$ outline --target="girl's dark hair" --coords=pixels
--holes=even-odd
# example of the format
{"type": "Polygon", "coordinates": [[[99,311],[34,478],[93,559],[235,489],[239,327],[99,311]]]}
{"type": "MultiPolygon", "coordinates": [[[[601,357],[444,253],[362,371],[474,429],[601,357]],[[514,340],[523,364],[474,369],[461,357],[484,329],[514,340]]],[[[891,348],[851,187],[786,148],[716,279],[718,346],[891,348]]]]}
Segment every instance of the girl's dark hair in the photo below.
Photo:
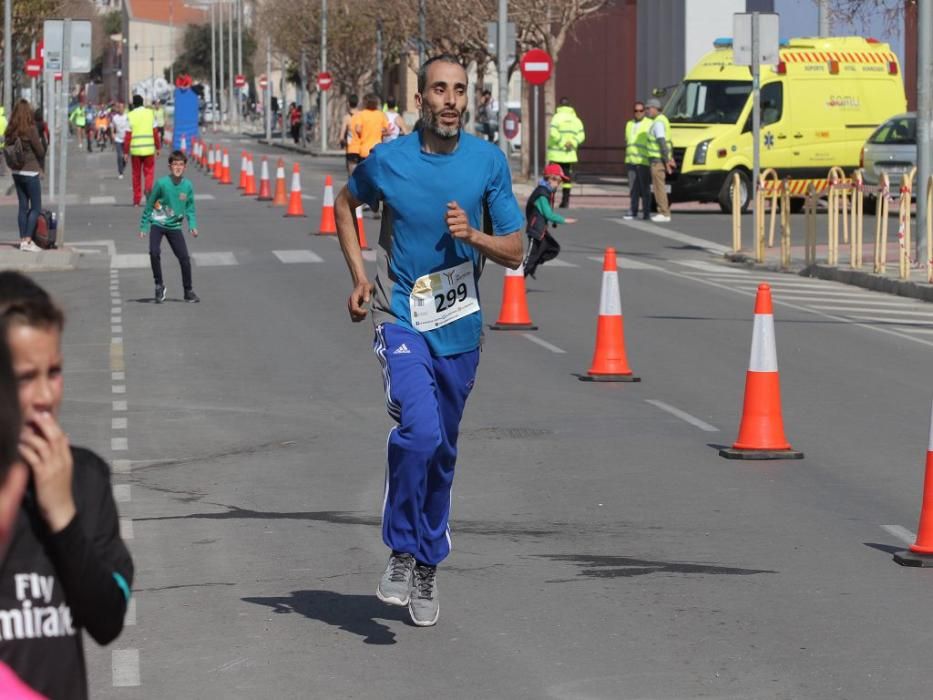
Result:
{"type": "Polygon", "coordinates": [[[64,314],[45,290],[29,277],[21,273],[13,271],[1,271],[0,276],[0,318],[8,327],[14,325],[25,325],[30,327],[54,329],[60,331],[64,328],[64,314]]]}
{"type": "Polygon", "coordinates": [[[15,105],[11,114],[7,128],[4,135],[6,139],[13,139],[26,136],[35,125],[33,110],[29,102],[21,99],[15,105]]]}

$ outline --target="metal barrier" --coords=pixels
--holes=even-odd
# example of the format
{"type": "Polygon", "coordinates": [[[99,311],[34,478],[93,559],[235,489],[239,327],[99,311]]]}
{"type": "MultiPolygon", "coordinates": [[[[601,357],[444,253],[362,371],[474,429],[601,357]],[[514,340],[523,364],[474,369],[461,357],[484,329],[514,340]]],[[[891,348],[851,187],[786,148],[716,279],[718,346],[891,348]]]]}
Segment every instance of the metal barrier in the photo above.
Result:
{"type": "Polygon", "coordinates": [[[781,180],[774,169],[770,168],[761,173],[756,188],[755,223],[754,229],[755,243],[755,253],[757,262],[763,263],[765,256],[765,225],[766,219],[765,202],[770,198],[770,217],[769,234],[767,240],[768,247],[773,247],[778,215],[778,204],[780,200],[782,236],[782,265],[789,265],[790,215],[790,198],[786,182],[781,180]],[[785,245],[787,250],[786,261],[784,253],[785,245]]]}
{"type": "Polygon", "coordinates": [[[927,283],[933,283],[933,218],[930,214],[933,209],[933,175],[928,180],[925,194],[926,198],[926,209],[927,213],[926,222],[926,243],[927,259],[926,263],[927,271],[927,283]]]}
{"type": "Polygon", "coordinates": [[[886,266],[886,260],[888,229],[888,221],[890,202],[890,183],[887,174],[882,171],[877,192],[875,212],[876,218],[873,273],[878,274],[883,272],[886,266]]]}
{"type": "Polygon", "coordinates": [[[733,245],[733,253],[738,254],[741,250],[741,204],[742,206],[740,189],[741,185],[741,181],[739,173],[735,172],[732,179],[732,223],[733,245]]]}

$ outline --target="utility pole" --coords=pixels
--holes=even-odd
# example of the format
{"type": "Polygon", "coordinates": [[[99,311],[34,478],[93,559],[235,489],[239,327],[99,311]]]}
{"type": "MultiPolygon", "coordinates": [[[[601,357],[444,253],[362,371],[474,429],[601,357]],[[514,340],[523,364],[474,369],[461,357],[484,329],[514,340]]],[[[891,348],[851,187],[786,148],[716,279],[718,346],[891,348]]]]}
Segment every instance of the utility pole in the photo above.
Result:
{"type": "Polygon", "coordinates": [[[174,61],[175,57],[174,36],[174,0],[170,0],[169,11],[169,42],[170,84],[174,87],[174,61]]]}
{"type": "Polygon", "coordinates": [[[228,37],[229,77],[230,107],[229,122],[231,127],[234,127],[233,114],[234,109],[239,114],[238,102],[235,98],[235,78],[234,51],[234,29],[235,3],[230,6],[228,37]]]}
{"type": "Polygon", "coordinates": [[[271,144],[272,128],[273,128],[272,121],[273,117],[271,107],[271,99],[273,86],[271,78],[272,67],[271,50],[271,37],[267,35],[266,68],[266,88],[263,95],[264,101],[265,127],[265,132],[266,142],[271,144]]]}
{"type": "Polygon", "coordinates": [[[829,37],[831,33],[830,19],[829,0],[818,0],[818,35],[821,37],[829,37]]]}
{"type": "Polygon", "coordinates": [[[216,130],[217,126],[217,118],[218,114],[217,107],[218,94],[217,89],[217,76],[216,53],[215,38],[216,34],[215,17],[215,4],[211,2],[210,7],[211,37],[211,119],[212,130],[216,130]]]}
{"type": "Polygon", "coordinates": [[[498,108],[497,119],[499,123],[499,146],[508,161],[508,140],[504,136],[502,128],[503,116],[505,112],[505,106],[508,99],[508,66],[509,48],[507,44],[507,28],[508,0],[498,0],[497,55],[498,79],[498,108]]]}
{"type": "MultiPolygon", "coordinates": [[[[237,75],[243,75],[242,29],[243,21],[243,11],[242,0],[236,0],[237,12],[237,75]]],[[[237,88],[237,131],[241,132],[241,100],[242,88],[237,88]]]]}
{"type": "Polygon", "coordinates": [[[752,91],[753,101],[752,122],[753,144],[753,169],[750,193],[753,202],[753,206],[757,206],[757,197],[753,196],[757,190],[760,172],[760,65],[761,53],[760,49],[759,12],[752,12],[751,38],[752,72],[752,91]]]}
{"type": "MultiPolygon", "coordinates": [[[[321,112],[320,117],[321,153],[327,152],[328,110],[328,104],[327,91],[321,91],[321,112]]],[[[327,0],[321,0],[322,13],[321,22],[321,72],[326,72],[327,68],[327,0]]]]}
{"type": "Polygon", "coordinates": [[[926,233],[930,212],[927,206],[927,186],[931,173],[931,132],[933,126],[933,50],[930,43],[933,39],[933,5],[930,0],[922,0],[918,2],[917,65],[917,167],[916,195],[917,217],[917,258],[925,264],[931,254],[926,245],[926,233]]]}
{"type": "Polygon", "coordinates": [[[382,20],[377,18],[376,25],[376,73],[374,83],[374,92],[379,95],[382,100],[386,97],[382,94],[382,79],[384,68],[383,50],[382,41],[382,20]]]}
{"type": "Polygon", "coordinates": [[[2,104],[8,119],[11,115],[12,105],[12,0],[4,0],[4,43],[3,92],[3,100],[2,104]]]}
{"type": "Polygon", "coordinates": [[[64,19],[63,24],[62,59],[61,129],[60,134],[60,164],[58,190],[59,194],[57,220],[58,231],[57,235],[59,245],[64,246],[65,236],[67,159],[68,111],[68,102],[70,90],[69,86],[71,63],[71,43],[72,19],[64,19]]]}

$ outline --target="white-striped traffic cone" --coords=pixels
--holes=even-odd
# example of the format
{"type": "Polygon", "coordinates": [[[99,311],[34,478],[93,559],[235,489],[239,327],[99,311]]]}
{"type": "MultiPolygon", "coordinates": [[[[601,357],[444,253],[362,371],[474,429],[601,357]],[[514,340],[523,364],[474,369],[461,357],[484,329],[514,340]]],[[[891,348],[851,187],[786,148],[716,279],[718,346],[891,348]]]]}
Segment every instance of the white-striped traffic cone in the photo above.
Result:
{"type": "Polygon", "coordinates": [[[743,409],[738,438],[731,448],[722,448],[719,453],[722,457],[733,459],[803,459],[803,453],[793,449],[785,436],[782,417],[779,376],[776,351],[773,309],[770,285],[760,283],[756,297],[753,334],[749,364],[747,373],[743,409]]]}
{"type": "Polygon", "coordinates": [[[594,354],[591,366],[586,375],[579,375],[580,381],[621,382],[640,382],[640,378],[635,376],[628,363],[624,337],[624,323],[621,307],[621,299],[615,248],[605,249],[599,310],[594,354]]]}
{"type": "Polygon", "coordinates": [[[931,424],[926,455],[925,474],[920,519],[915,542],[908,550],[895,553],[893,557],[896,562],[904,566],[925,567],[933,567],[933,414],[931,414],[931,424]]]}

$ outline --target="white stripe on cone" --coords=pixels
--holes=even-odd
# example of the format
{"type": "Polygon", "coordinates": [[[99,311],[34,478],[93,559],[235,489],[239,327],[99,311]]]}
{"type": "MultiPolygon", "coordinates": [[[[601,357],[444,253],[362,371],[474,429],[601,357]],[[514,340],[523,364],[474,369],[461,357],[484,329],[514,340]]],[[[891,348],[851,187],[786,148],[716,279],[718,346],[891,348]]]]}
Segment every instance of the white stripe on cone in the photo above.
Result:
{"type": "Polygon", "coordinates": [[[248,172],[247,167],[248,169],[248,157],[244,154],[241,158],[241,170],[248,172]]]}
{"type": "Polygon", "coordinates": [[[291,187],[291,192],[296,192],[294,191],[301,192],[300,175],[298,172],[293,172],[292,176],[291,187]]]}
{"type": "Polygon", "coordinates": [[[324,193],[323,204],[324,207],[330,207],[334,206],[334,196],[333,189],[332,185],[326,185],[324,193]]]}
{"type": "Polygon", "coordinates": [[[253,162],[252,158],[247,158],[247,164],[246,169],[247,177],[254,177],[255,174],[253,166],[253,162]]]}
{"type": "Polygon", "coordinates": [[[227,168],[229,168],[229,156],[228,152],[224,152],[223,154],[222,161],[222,167],[227,168]]]}
{"type": "Polygon", "coordinates": [[[931,410],[931,424],[929,437],[928,452],[933,452],[933,410],[931,410]]]}
{"type": "Polygon", "coordinates": [[[362,206],[360,206],[355,209],[355,214],[356,218],[358,221],[362,220],[363,216],[363,210],[362,206]]]}
{"type": "Polygon", "coordinates": [[[754,321],[753,336],[748,371],[759,372],[778,372],[773,314],[755,314],[754,321]]]}
{"type": "Polygon", "coordinates": [[[617,272],[613,271],[604,271],[602,281],[599,311],[599,316],[622,316],[621,307],[620,291],[617,272]]]}
{"type": "Polygon", "coordinates": [[[276,172],[276,179],[284,179],[285,177],[285,173],[284,166],[278,166],[276,172]]]}
{"type": "Polygon", "coordinates": [[[524,269],[522,264],[517,269],[513,270],[513,269],[507,267],[505,271],[506,277],[512,276],[513,277],[524,277],[524,269]]]}
{"type": "Polygon", "coordinates": [[[268,168],[268,164],[265,158],[261,161],[261,181],[266,181],[269,179],[268,168]]]}

